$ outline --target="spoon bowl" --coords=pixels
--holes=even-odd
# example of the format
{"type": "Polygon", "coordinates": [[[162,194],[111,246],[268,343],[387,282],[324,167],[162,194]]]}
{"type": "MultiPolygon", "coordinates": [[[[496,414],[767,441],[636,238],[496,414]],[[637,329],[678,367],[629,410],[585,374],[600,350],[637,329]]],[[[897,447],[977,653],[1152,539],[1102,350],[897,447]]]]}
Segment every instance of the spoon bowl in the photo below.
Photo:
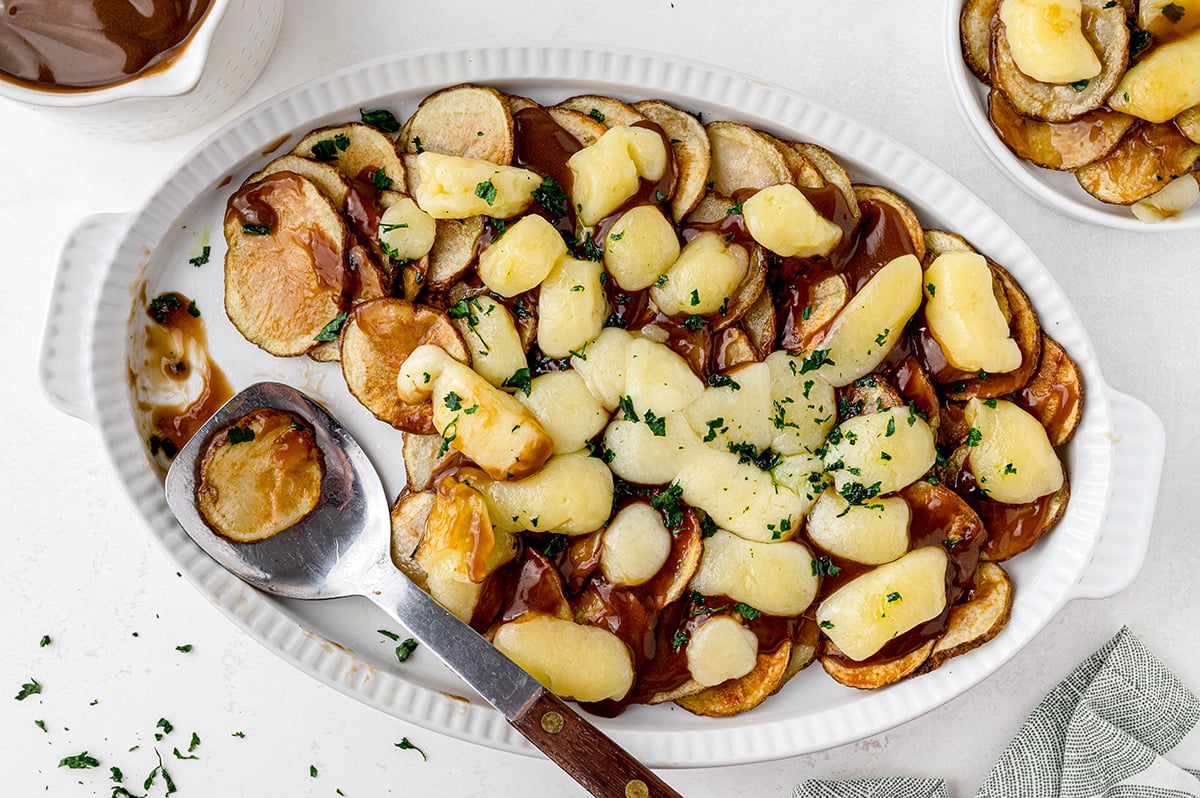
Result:
{"type": "Polygon", "coordinates": [[[165,480],[166,501],[189,536],[220,565],[253,586],[271,594],[296,599],[329,599],[361,594],[379,606],[502,714],[508,722],[596,797],[611,798],[678,796],[671,788],[473,630],[427,595],[393,565],[390,555],[390,509],[378,472],[350,433],[320,405],[300,391],[279,383],[263,382],[243,390],[218,410],[178,452],[165,480]],[[197,469],[212,435],[251,412],[266,408],[278,409],[299,416],[313,428],[324,467],[320,497],[312,512],[295,525],[256,543],[237,543],[214,532],[198,510],[197,469]]]}

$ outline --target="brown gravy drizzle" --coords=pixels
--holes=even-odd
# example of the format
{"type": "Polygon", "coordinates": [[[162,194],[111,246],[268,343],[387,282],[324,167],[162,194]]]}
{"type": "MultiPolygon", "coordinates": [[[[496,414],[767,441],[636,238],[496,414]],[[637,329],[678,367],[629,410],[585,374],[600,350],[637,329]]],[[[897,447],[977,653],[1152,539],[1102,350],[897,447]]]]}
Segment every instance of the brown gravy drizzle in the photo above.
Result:
{"type": "Polygon", "coordinates": [[[154,405],[139,408],[149,416],[148,444],[152,451],[162,450],[170,459],[194,434],[233,394],[227,378],[212,360],[208,350],[206,331],[202,318],[189,312],[191,300],[176,292],[168,292],[158,298],[173,297],[175,301],[156,313],[147,302],[146,343],[144,368],[157,370],[153,373],[169,381],[184,383],[195,369],[208,374],[199,397],[188,405],[154,405]],[[203,363],[187,362],[184,352],[177,351],[176,342],[191,340],[195,345],[193,350],[202,353],[203,363]]]}
{"type": "Polygon", "coordinates": [[[70,91],[112,85],[170,65],[182,53],[193,32],[207,14],[211,0],[141,0],[137,4],[124,0],[8,0],[0,14],[0,78],[41,90],[70,91]]]}

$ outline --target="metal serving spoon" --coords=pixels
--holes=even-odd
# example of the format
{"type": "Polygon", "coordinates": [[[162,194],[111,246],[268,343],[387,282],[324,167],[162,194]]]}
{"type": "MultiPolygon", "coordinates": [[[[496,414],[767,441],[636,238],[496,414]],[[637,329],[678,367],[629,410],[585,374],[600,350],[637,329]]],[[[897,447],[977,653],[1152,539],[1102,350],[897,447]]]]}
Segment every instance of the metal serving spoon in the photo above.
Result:
{"type": "Polygon", "coordinates": [[[389,503],[375,468],[349,432],[320,405],[295,388],[265,381],[240,392],[215,413],[178,453],[165,481],[167,503],[191,538],[223,567],[260,590],[279,596],[301,599],[324,599],[354,595],[364,595],[400,623],[481,696],[504,715],[509,723],[592,794],[604,798],[678,797],[678,793],[408,579],[392,564],[389,503]],[[214,431],[259,408],[277,408],[297,415],[311,424],[326,467],[319,502],[313,513],[291,528],[257,543],[235,543],[213,532],[198,513],[196,489],[197,467],[203,447],[214,431]]]}

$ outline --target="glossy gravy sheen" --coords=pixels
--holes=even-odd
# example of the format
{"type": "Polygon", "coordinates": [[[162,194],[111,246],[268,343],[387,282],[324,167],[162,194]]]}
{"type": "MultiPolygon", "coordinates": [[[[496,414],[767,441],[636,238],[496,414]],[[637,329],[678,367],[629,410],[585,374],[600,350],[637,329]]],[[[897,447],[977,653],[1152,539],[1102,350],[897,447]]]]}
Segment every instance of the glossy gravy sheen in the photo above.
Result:
{"type": "Polygon", "coordinates": [[[75,90],[112,85],[169,65],[181,54],[192,33],[206,15],[212,0],[8,0],[0,5],[0,76],[37,89],[75,90]]]}

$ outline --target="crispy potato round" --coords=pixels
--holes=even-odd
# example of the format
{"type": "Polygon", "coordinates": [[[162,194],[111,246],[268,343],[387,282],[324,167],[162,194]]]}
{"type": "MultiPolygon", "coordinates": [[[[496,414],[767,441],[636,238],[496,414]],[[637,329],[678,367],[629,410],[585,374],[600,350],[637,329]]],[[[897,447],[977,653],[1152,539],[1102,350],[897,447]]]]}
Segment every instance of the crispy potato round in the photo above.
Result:
{"type": "Polygon", "coordinates": [[[662,101],[651,100],[632,104],[633,108],[661,127],[672,145],[676,175],[676,184],[671,200],[672,215],[677,223],[693,211],[705,193],[711,162],[711,150],[708,137],[703,126],[695,116],[662,101]]]}
{"type": "Polygon", "coordinates": [[[925,253],[925,242],[924,231],[918,219],[916,214],[906,201],[890,190],[879,186],[854,184],[853,188],[857,203],[872,201],[887,205],[899,215],[913,245],[915,255],[918,261],[923,260],[925,253]]]}
{"type": "Polygon", "coordinates": [[[257,182],[268,175],[286,171],[298,174],[308,179],[339,208],[343,208],[349,189],[349,184],[340,171],[333,165],[295,154],[286,154],[271,161],[259,171],[247,179],[247,183],[257,182]]]}
{"type": "Polygon", "coordinates": [[[991,561],[1005,561],[1027,550],[1056,524],[1065,511],[1070,492],[1069,481],[1064,479],[1061,487],[1054,493],[1026,504],[1011,505],[988,499],[977,502],[974,507],[990,532],[981,554],[982,558],[991,561]]]}
{"type": "Polygon", "coordinates": [[[602,123],[583,112],[569,108],[555,106],[546,110],[553,120],[573,136],[584,147],[594,144],[604,133],[608,128],[602,123]]]}
{"type": "Polygon", "coordinates": [[[1014,401],[1038,420],[1046,430],[1051,446],[1058,447],[1064,445],[1070,440],[1082,417],[1085,390],[1081,372],[1078,366],[1059,344],[1047,335],[1043,335],[1041,356],[1037,370],[1026,386],[1015,395],[1014,401]]]}
{"type": "Polygon", "coordinates": [[[315,130],[306,135],[295,147],[292,154],[327,163],[335,167],[347,180],[368,179],[378,170],[382,171],[393,187],[402,188],[406,185],[406,171],[392,139],[378,129],[363,123],[351,123],[345,125],[321,128],[315,130]]]}
{"type": "Polygon", "coordinates": [[[964,61],[979,80],[987,84],[991,83],[989,75],[992,21],[1000,0],[965,0],[960,17],[960,40],[964,61]]]}
{"type": "Polygon", "coordinates": [[[436,92],[426,97],[401,131],[400,144],[405,151],[415,153],[426,151],[485,160],[504,165],[511,164],[514,152],[514,123],[508,104],[500,93],[493,88],[464,84],[436,92]]]}
{"type": "Polygon", "coordinates": [[[215,433],[206,445],[198,470],[196,494],[198,508],[205,522],[217,533],[237,543],[251,543],[267,539],[297,524],[315,509],[320,498],[324,467],[314,431],[306,422],[282,410],[263,408],[245,415],[215,433]]]}
{"type": "Polygon", "coordinates": [[[629,126],[646,119],[646,116],[624,101],[611,97],[599,95],[578,95],[562,101],[558,107],[576,111],[590,117],[606,127],[629,126]]]}
{"type": "Polygon", "coordinates": [[[416,492],[404,492],[398,497],[391,510],[391,558],[396,567],[420,586],[425,586],[426,573],[414,556],[421,542],[428,518],[432,510],[436,496],[432,488],[416,492]]]}
{"type": "Polygon", "coordinates": [[[923,674],[936,669],[949,659],[972,650],[995,637],[1006,625],[1011,614],[1012,598],[1012,584],[1006,572],[997,563],[983,562],[979,564],[974,583],[974,588],[967,601],[954,606],[950,612],[945,630],[938,640],[929,656],[913,675],[923,674]]]}
{"type": "Polygon", "coordinates": [[[988,97],[988,115],[993,129],[1014,154],[1044,168],[1071,171],[1097,160],[1111,152],[1135,121],[1134,117],[1103,107],[1095,109],[1067,122],[1047,122],[1020,115],[1001,91],[993,90],[988,97]]]}
{"type": "Polygon", "coordinates": [[[225,309],[232,323],[246,339],[276,356],[301,355],[319,345],[318,336],[345,308],[349,286],[344,257],[350,232],[330,200],[310,181],[292,172],[279,172],[244,186],[231,198],[223,229],[228,248],[224,263],[225,309]]]}
{"type": "Polygon", "coordinates": [[[341,361],[344,378],[351,393],[378,418],[403,431],[425,434],[435,433],[432,410],[428,402],[412,404],[401,401],[396,390],[397,376],[404,362],[418,346],[435,343],[458,361],[467,362],[469,357],[462,337],[446,315],[434,309],[393,298],[383,298],[355,306],[343,327],[341,339],[341,361]]]}
{"type": "Polygon", "coordinates": [[[1107,0],[1083,0],[1082,17],[1083,34],[1101,59],[1101,73],[1090,80],[1072,84],[1050,84],[1034,80],[1021,72],[1013,59],[1005,34],[1005,27],[998,16],[993,20],[990,71],[991,81],[1021,114],[1051,122],[1065,122],[1100,107],[1112,92],[1125,72],[1128,61],[1129,31],[1126,25],[1124,8],[1107,0]]]}
{"type": "Polygon", "coordinates": [[[1176,116],[1174,121],[1179,130],[1192,141],[1200,144],[1200,105],[1188,109],[1176,116]]]}
{"type": "Polygon", "coordinates": [[[714,121],[705,126],[710,145],[711,157],[708,180],[711,184],[711,191],[731,197],[737,189],[752,188],[759,189],[778,184],[792,182],[792,174],[783,156],[768,136],[743,124],[725,121],[714,121]]]}
{"type": "Polygon", "coordinates": [[[836,186],[845,198],[851,213],[856,220],[861,214],[855,192],[848,174],[844,168],[829,151],[815,144],[809,143],[797,143],[793,142],[792,146],[798,150],[821,174],[825,181],[836,186]]]}
{"type": "Polygon", "coordinates": [[[1129,205],[1155,193],[1166,185],[1168,181],[1193,169],[1200,158],[1200,145],[1183,135],[1177,126],[1169,122],[1164,124],[1143,123],[1130,129],[1115,148],[1105,156],[1078,170],[1075,175],[1079,183],[1087,192],[1102,202],[1121,205],[1129,205]]]}
{"type": "Polygon", "coordinates": [[[910,653],[898,658],[877,663],[857,664],[827,655],[819,656],[822,667],[830,676],[841,684],[859,689],[875,689],[889,685],[915,674],[920,667],[929,658],[937,641],[931,640],[910,653]]]}
{"type": "Polygon", "coordinates": [[[792,641],[786,641],[774,650],[757,654],[754,668],[744,676],[724,682],[696,693],[675,699],[678,705],[697,715],[712,717],[729,717],[752,709],[780,688],[784,682],[791,654],[792,641]]]}

